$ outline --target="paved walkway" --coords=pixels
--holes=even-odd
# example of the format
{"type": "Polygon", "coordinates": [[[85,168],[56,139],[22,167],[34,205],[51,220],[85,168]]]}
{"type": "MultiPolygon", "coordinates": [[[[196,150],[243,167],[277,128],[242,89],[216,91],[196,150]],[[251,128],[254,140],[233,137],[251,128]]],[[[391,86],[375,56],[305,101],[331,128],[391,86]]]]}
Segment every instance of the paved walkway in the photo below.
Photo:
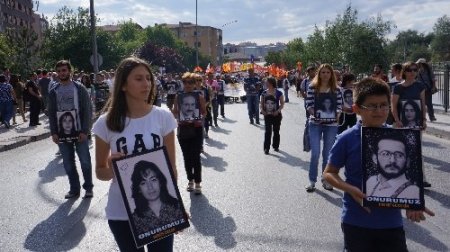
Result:
{"type": "MultiPolygon", "coordinates": [[[[17,125],[11,125],[11,129],[6,129],[4,125],[0,126],[0,152],[6,151],[15,148],[19,147],[31,142],[49,138],[46,140],[50,141],[49,123],[46,115],[42,114],[40,116],[40,125],[33,127],[28,126],[29,122],[24,122],[20,116],[16,115],[17,125]]],[[[438,108],[435,113],[437,121],[433,122],[428,121],[426,133],[445,138],[450,140],[450,112],[446,113],[438,108]]],[[[291,99],[298,99],[292,89],[290,95],[291,99]]],[[[25,116],[29,119],[29,113],[25,116]]]]}

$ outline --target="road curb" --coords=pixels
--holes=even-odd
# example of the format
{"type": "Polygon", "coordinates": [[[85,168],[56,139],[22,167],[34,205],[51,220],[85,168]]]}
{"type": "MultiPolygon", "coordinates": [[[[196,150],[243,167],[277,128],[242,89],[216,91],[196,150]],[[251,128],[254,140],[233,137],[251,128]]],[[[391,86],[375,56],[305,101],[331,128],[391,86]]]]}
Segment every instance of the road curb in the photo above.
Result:
{"type": "Polygon", "coordinates": [[[47,138],[51,136],[50,132],[46,132],[41,134],[32,136],[20,137],[18,137],[11,139],[10,138],[6,144],[0,144],[0,152],[2,152],[17,148],[25,145],[31,142],[39,141],[47,138]]]}
{"type": "Polygon", "coordinates": [[[430,127],[428,124],[427,127],[425,131],[425,133],[432,135],[449,140],[450,140],[450,132],[437,128],[433,127],[430,127]]]}

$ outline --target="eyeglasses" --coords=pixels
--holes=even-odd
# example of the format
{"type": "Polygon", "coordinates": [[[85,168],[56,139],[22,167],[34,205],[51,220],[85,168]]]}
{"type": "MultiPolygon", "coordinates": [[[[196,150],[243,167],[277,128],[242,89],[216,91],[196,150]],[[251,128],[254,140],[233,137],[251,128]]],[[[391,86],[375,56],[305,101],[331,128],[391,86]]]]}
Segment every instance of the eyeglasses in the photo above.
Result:
{"type": "Polygon", "coordinates": [[[382,111],[386,111],[390,110],[391,107],[389,105],[383,104],[379,104],[381,105],[366,105],[368,106],[362,105],[360,106],[362,109],[370,111],[377,111],[375,110],[380,109],[382,111]]]}
{"type": "Polygon", "coordinates": [[[405,154],[401,152],[397,151],[393,152],[387,151],[386,150],[384,151],[378,152],[378,156],[384,159],[389,159],[393,157],[397,160],[406,158],[405,157],[405,154]]]}
{"type": "Polygon", "coordinates": [[[418,72],[418,69],[416,68],[409,68],[404,70],[406,71],[404,72],[418,72]]]}

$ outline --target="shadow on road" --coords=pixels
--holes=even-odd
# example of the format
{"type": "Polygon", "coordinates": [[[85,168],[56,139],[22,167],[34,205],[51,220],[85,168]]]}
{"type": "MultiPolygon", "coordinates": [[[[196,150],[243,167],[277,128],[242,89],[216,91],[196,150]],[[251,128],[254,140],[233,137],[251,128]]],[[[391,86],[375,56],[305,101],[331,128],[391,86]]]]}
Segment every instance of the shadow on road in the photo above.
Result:
{"type": "Polygon", "coordinates": [[[443,243],[431,235],[431,233],[426,229],[419,224],[414,223],[404,218],[403,223],[404,223],[404,227],[407,239],[411,240],[424,246],[425,247],[430,249],[430,251],[448,251],[449,248],[443,243]]]}
{"type": "Polygon", "coordinates": [[[33,251],[67,251],[76,247],[86,234],[86,228],[83,222],[83,220],[90,206],[91,200],[89,199],[83,199],[79,206],[75,210],[71,212],[73,206],[76,200],[69,200],[60,205],[56,211],[46,219],[33,228],[27,237],[24,244],[24,248],[33,251]]]}
{"type": "Polygon", "coordinates": [[[446,208],[450,209],[450,196],[439,192],[429,190],[425,190],[425,195],[435,200],[440,203],[446,208]]]}
{"type": "Polygon", "coordinates": [[[41,179],[41,183],[45,184],[48,183],[55,181],[56,177],[59,177],[66,176],[66,173],[63,167],[62,162],[62,157],[60,156],[54,159],[48,163],[48,164],[44,169],[39,171],[38,174],[41,179]]]}
{"type": "Polygon", "coordinates": [[[282,156],[278,155],[273,155],[278,157],[280,162],[284,163],[292,167],[296,167],[300,166],[300,168],[305,169],[303,170],[309,171],[309,162],[306,162],[301,159],[286,152],[282,150],[279,150],[279,153],[283,155],[282,156]]]}
{"type": "Polygon", "coordinates": [[[212,130],[214,132],[220,133],[228,135],[232,132],[229,130],[227,130],[223,128],[219,127],[213,127],[209,129],[212,130]]]}
{"type": "MultiPolygon", "coordinates": [[[[436,159],[424,156],[423,157],[423,161],[426,163],[436,166],[435,170],[436,169],[445,172],[449,173],[450,171],[450,163],[446,162],[436,159]]],[[[426,166],[425,164],[425,168],[426,170],[426,166]]]]}
{"type": "MultiPolygon", "coordinates": [[[[323,197],[326,200],[339,208],[343,207],[342,206],[342,196],[341,196],[337,198],[333,197],[334,196],[329,195],[329,193],[325,192],[318,188],[315,188],[317,189],[313,192],[323,197]]],[[[330,193],[332,192],[334,192],[335,191],[331,191],[330,193]]],[[[324,188],[323,190],[325,190],[324,188]]]]}
{"type": "Polygon", "coordinates": [[[205,195],[198,195],[190,194],[191,202],[190,212],[191,214],[191,222],[198,232],[205,236],[213,236],[216,245],[223,249],[231,249],[235,247],[237,243],[233,234],[236,230],[236,226],[235,222],[233,218],[229,216],[224,217],[223,213],[220,212],[220,210],[211,205],[205,195]]]}
{"type": "Polygon", "coordinates": [[[224,168],[228,166],[228,163],[222,158],[224,157],[218,157],[212,156],[206,152],[203,152],[201,156],[202,161],[202,166],[205,167],[211,167],[215,170],[219,172],[223,172],[227,169],[224,168]]]}
{"type": "Polygon", "coordinates": [[[218,149],[226,149],[224,148],[228,146],[229,145],[220,141],[215,140],[211,138],[206,138],[205,141],[208,145],[209,146],[216,147],[218,149]]]}

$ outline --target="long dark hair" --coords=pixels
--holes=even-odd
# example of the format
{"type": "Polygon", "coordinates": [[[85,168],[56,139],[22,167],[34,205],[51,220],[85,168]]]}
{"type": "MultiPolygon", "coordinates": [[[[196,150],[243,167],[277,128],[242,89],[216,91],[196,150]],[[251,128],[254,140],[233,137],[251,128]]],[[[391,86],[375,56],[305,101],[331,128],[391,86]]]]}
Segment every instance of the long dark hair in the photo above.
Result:
{"type": "Polygon", "coordinates": [[[415,118],[415,122],[416,126],[421,126],[421,124],[422,124],[420,119],[421,117],[421,112],[419,105],[413,100],[408,100],[403,104],[402,108],[401,113],[402,118],[401,118],[403,126],[406,127],[408,123],[408,121],[406,118],[405,113],[406,105],[411,105],[413,108],[415,112],[416,117],[415,118]]]}
{"type": "Polygon", "coordinates": [[[137,215],[142,217],[145,212],[149,210],[148,201],[142,194],[139,185],[143,179],[144,175],[151,171],[155,174],[159,182],[160,188],[160,199],[163,203],[174,206],[177,204],[177,200],[170,195],[167,188],[167,179],[157,166],[152,162],[142,160],[136,163],[131,177],[132,185],[132,196],[134,199],[136,207],[135,211],[137,215]]]}
{"type": "Polygon", "coordinates": [[[59,118],[59,131],[63,133],[64,133],[64,131],[62,123],[64,119],[64,118],[69,117],[72,119],[72,126],[70,135],[72,135],[76,133],[76,121],[73,115],[70,111],[66,111],[68,112],[64,112],[59,118]]]}
{"type": "Polygon", "coordinates": [[[126,83],[128,77],[132,70],[139,66],[144,66],[148,71],[150,75],[152,85],[147,102],[149,104],[153,104],[156,94],[155,87],[155,83],[154,76],[152,72],[149,64],[145,60],[134,57],[130,57],[121,61],[116,71],[113,88],[113,93],[108,100],[104,108],[103,112],[108,112],[106,120],[107,125],[110,130],[117,132],[122,132],[125,127],[126,116],[128,111],[128,108],[124,91],[122,89],[126,83]]]}

